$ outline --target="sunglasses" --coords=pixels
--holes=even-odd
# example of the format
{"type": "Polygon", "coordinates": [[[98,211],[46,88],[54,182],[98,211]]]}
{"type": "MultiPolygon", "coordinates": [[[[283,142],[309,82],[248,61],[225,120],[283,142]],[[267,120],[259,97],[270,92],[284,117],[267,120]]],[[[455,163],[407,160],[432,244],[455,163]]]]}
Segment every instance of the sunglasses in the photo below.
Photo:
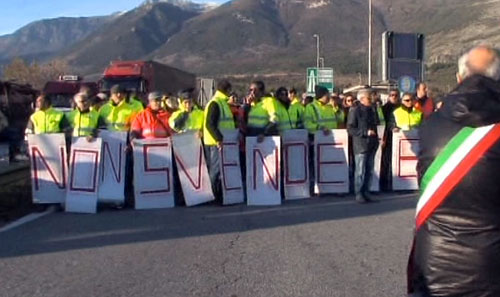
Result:
{"type": "Polygon", "coordinates": [[[401,101],[405,102],[410,102],[413,100],[409,99],[406,99],[401,101]]]}
{"type": "Polygon", "coordinates": [[[397,96],[397,94],[390,94],[389,96],[393,97],[397,96]]]}

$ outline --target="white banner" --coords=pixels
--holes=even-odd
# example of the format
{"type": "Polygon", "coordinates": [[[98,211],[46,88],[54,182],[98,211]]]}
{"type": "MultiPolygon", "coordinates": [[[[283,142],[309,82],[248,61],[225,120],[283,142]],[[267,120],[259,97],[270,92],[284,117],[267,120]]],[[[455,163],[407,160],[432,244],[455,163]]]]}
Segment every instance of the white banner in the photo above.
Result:
{"type": "Polygon", "coordinates": [[[282,140],[283,159],[282,163],[284,168],[283,176],[285,199],[289,200],[306,198],[310,198],[309,170],[308,165],[309,152],[308,131],[306,130],[289,130],[284,132],[282,140]]]}
{"type": "Polygon", "coordinates": [[[263,142],[257,143],[257,137],[247,137],[246,141],[247,191],[247,205],[277,205],[281,204],[280,180],[280,137],[275,136],[273,137],[265,137],[263,142]]]}
{"type": "Polygon", "coordinates": [[[139,140],[134,140],[133,144],[134,156],[134,183],[135,209],[141,209],[164,208],[174,207],[174,196],[172,166],[172,147],[170,138],[160,138],[162,139],[139,140]]]}
{"type": "Polygon", "coordinates": [[[98,180],[100,169],[102,139],[97,138],[90,142],[84,137],[77,138],[73,138],[71,148],[69,163],[69,170],[68,187],[66,197],[65,210],[68,212],[91,213],[97,213],[98,180]]]}
{"type": "Polygon", "coordinates": [[[316,132],[315,137],[314,150],[315,148],[315,158],[314,162],[315,166],[315,194],[340,193],[349,193],[349,175],[348,152],[348,135],[346,129],[335,129],[325,136],[323,131],[316,132]]]}
{"type": "Polygon", "coordinates": [[[99,130],[99,136],[102,140],[102,152],[101,169],[98,198],[99,202],[109,202],[123,204],[125,197],[124,193],[125,181],[125,173],[126,155],[125,151],[127,138],[127,132],[112,132],[104,130],[99,130]]]}
{"type": "Polygon", "coordinates": [[[393,186],[393,190],[418,190],[418,180],[416,167],[418,158],[417,158],[419,150],[419,141],[418,130],[413,130],[401,132],[393,133],[392,167],[393,179],[392,178],[393,186]]]}
{"type": "Polygon", "coordinates": [[[31,163],[31,178],[33,203],[64,203],[66,195],[67,167],[67,155],[65,138],[64,134],[42,134],[38,135],[28,134],[29,151],[31,163]]]}
{"type": "Polygon", "coordinates": [[[374,163],[374,170],[372,174],[370,189],[371,192],[379,192],[380,190],[380,175],[381,171],[382,149],[382,142],[384,134],[385,129],[385,125],[380,125],[378,126],[377,127],[377,131],[379,143],[375,156],[374,163]]]}
{"type": "Polygon", "coordinates": [[[214,200],[214,196],[212,192],[211,185],[201,140],[196,136],[195,132],[185,132],[187,133],[178,134],[173,136],[173,146],[176,164],[185,200],[187,206],[192,206],[208,202],[214,200]]]}
{"type": "Polygon", "coordinates": [[[239,154],[239,130],[227,130],[223,132],[223,145],[220,151],[220,164],[223,199],[223,204],[226,205],[235,204],[244,202],[244,193],[241,170],[239,154]]]}

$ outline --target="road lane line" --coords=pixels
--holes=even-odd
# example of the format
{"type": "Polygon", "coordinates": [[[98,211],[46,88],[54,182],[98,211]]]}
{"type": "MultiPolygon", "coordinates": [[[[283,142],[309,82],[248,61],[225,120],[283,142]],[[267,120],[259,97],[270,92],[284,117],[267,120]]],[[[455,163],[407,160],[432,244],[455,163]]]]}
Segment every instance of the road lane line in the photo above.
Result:
{"type": "Polygon", "coordinates": [[[46,211],[39,213],[32,213],[25,216],[13,222],[8,224],[1,228],[0,229],[0,233],[11,230],[24,224],[28,223],[55,212],[56,208],[55,206],[49,206],[46,211]]]}
{"type": "MultiPolygon", "coordinates": [[[[225,213],[210,214],[203,216],[203,219],[216,219],[228,217],[237,217],[244,216],[277,212],[285,212],[303,210],[322,208],[333,206],[346,205],[357,205],[358,203],[354,200],[348,198],[349,200],[322,201],[318,203],[313,203],[319,200],[311,201],[301,200],[307,202],[313,202],[299,205],[287,205],[270,206],[262,208],[257,209],[248,207],[248,208],[242,210],[225,213]]],[[[396,201],[403,200],[407,200],[411,198],[417,197],[415,193],[408,193],[395,196],[386,197],[379,200],[381,202],[396,201]]]]}

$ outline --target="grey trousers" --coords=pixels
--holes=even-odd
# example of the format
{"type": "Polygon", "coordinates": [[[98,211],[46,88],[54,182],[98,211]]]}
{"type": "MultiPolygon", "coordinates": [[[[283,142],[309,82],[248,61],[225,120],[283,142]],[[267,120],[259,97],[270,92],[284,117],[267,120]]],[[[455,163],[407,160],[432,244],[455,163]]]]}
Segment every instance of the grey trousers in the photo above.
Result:
{"type": "Polygon", "coordinates": [[[205,146],[204,148],[206,161],[210,178],[213,193],[215,197],[216,201],[222,202],[222,188],[220,176],[221,176],[220,171],[220,162],[219,149],[215,146],[205,146]]]}

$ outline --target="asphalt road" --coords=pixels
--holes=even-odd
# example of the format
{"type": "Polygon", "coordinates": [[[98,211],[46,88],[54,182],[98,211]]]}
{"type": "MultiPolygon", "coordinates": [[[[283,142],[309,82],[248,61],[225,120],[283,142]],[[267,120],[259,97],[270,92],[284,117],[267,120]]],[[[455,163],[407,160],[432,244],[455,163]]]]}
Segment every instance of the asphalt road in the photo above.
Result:
{"type": "Polygon", "coordinates": [[[352,197],[341,198],[332,197],[290,202],[278,207],[248,207],[243,205],[228,207],[211,205],[198,207],[148,211],[120,210],[107,210],[94,215],[56,213],[0,234],[0,296],[214,296],[242,297],[249,296],[345,296],[353,297],[374,296],[380,297],[405,296],[407,257],[411,241],[415,202],[415,194],[385,196],[380,203],[361,205],[355,203],[352,197]]]}

